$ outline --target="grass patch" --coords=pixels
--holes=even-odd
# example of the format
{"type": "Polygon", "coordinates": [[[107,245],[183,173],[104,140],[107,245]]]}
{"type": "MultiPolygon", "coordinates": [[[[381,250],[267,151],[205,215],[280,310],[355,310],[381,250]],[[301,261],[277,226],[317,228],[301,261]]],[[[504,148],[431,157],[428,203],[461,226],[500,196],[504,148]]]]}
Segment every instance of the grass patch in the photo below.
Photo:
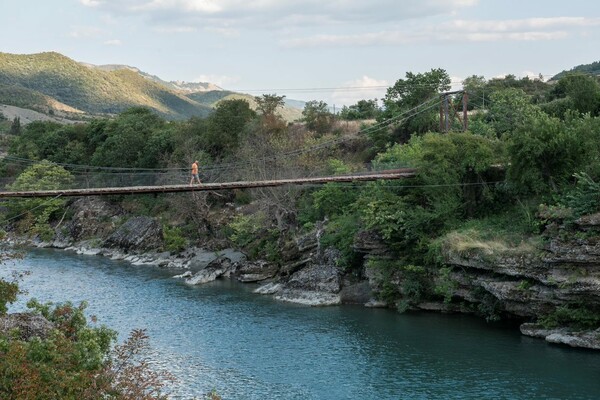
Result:
{"type": "Polygon", "coordinates": [[[512,253],[523,254],[536,252],[540,247],[541,237],[535,233],[530,220],[522,215],[518,209],[512,212],[488,217],[481,219],[467,221],[440,239],[442,247],[447,250],[455,251],[459,253],[478,253],[486,255],[512,253]]]}

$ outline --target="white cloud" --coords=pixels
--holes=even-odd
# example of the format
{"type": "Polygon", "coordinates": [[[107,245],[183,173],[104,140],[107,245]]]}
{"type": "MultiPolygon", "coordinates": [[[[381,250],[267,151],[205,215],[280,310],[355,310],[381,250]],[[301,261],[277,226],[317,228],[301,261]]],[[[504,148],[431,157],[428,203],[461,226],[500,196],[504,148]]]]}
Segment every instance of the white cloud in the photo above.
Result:
{"type": "Polygon", "coordinates": [[[451,81],[451,87],[450,89],[451,91],[460,90],[463,88],[463,78],[456,76],[452,76],[450,77],[451,81]]]}
{"type": "Polygon", "coordinates": [[[307,37],[283,39],[279,43],[284,47],[292,48],[299,47],[354,46],[392,45],[428,42],[484,42],[507,41],[543,41],[563,39],[578,33],[582,33],[581,29],[600,26],[600,18],[570,17],[559,17],[555,18],[534,18],[518,20],[502,20],[474,21],[456,20],[440,25],[424,27],[418,31],[413,30],[403,30],[372,32],[363,34],[341,35],[328,35],[320,34],[307,37]]]}
{"type": "Polygon", "coordinates": [[[68,36],[77,39],[98,37],[102,35],[104,31],[99,28],[91,26],[71,26],[71,30],[68,34],[68,36]]]}
{"type": "Polygon", "coordinates": [[[206,28],[207,31],[216,33],[224,37],[231,38],[239,37],[241,35],[240,34],[239,30],[228,28],[212,28],[208,27],[210,28],[206,28]]]}
{"type": "Polygon", "coordinates": [[[181,26],[177,27],[158,27],[153,30],[159,33],[185,33],[194,32],[198,30],[194,27],[188,26],[181,26]]]}
{"type": "Polygon", "coordinates": [[[359,0],[298,0],[294,1],[272,0],[102,0],[80,0],[81,4],[103,10],[115,15],[131,15],[140,16],[159,24],[169,23],[173,25],[188,24],[192,21],[204,27],[208,25],[219,26],[223,24],[235,27],[291,27],[289,26],[303,27],[307,25],[356,23],[367,24],[379,24],[385,22],[392,22],[443,14],[450,14],[457,10],[478,4],[479,0],[373,0],[369,1],[359,0]]]}
{"type": "Polygon", "coordinates": [[[121,40],[117,39],[111,39],[113,40],[108,40],[103,42],[104,45],[111,46],[119,46],[122,44],[121,40]]]}
{"type": "Polygon", "coordinates": [[[455,20],[444,25],[451,30],[473,32],[506,32],[539,30],[552,29],[558,29],[584,27],[596,26],[600,26],[600,18],[572,17],[554,17],[550,18],[532,18],[516,20],[491,20],[481,21],[455,20]]]}
{"type": "Polygon", "coordinates": [[[206,82],[216,84],[217,86],[224,87],[232,85],[238,83],[241,79],[238,77],[229,76],[223,75],[214,75],[208,74],[210,75],[200,75],[193,81],[198,82],[206,82]]]}
{"type": "Polygon", "coordinates": [[[101,0],[80,0],[81,4],[82,4],[89,7],[97,7],[103,4],[105,2],[101,0]]]}
{"type": "Polygon", "coordinates": [[[380,99],[384,96],[386,91],[389,86],[388,82],[384,80],[378,80],[365,75],[356,80],[345,82],[342,87],[338,88],[332,93],[331,97],[333,104],[340,105],[349,105],[356,104],[359,100],[366,99],[380,99]]]}

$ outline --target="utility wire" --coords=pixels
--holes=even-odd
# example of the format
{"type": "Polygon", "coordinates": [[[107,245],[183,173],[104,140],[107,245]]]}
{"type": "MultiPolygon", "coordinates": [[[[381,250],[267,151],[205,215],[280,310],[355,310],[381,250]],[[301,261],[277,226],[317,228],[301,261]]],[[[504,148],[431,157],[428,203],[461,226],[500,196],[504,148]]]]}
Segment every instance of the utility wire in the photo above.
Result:
{"type": "Polygon", "coordinates": [[[62,194],[60,194],[42,203],[37,206],[30,209],[20,214],[4,220],[0,222],[0,226],[4,226],[9,222],[13,220],[21,217],[37,209],[47,205],[48,204],[52,201],[62,196],[62,194]]]}
{"type": "MultiPolygon", "coordinates": [[[[201,166],[201,171],[208,171],[228,169],[232,167],[236,167],[247,166],[257,162],[275,160],[284,157],[303,154],[321,149],[350,140],[357,140],[361,134],[372,133],[388,127],[391,124],[395,122],[401,123],[408,119],[437,105],[437,103],[423,110],[418,109],[437,100],[440,98],[436,95],[422,103],[402,113],[376,124],[360,130],[355,137],[344,137],[335,139],[305,148],[257,159],[242,162],[222,163],[213,165],[201,166]],[[415,113],[406,117],[405,116],[415,111],[415,113]]],[[[139,173],[146,172],[153,173],[160,172],[187,171],[189,168],[138,168],[116,167],[107,167],[65,163],[52,163],[70,170],[82,170],[87,173],[98,170],[103,171],[113,171],[116,173],[139,173]]],[[[3,158],[23,165],[30,165],[38,161],[36,161],[10,155],[3,158]]]]}

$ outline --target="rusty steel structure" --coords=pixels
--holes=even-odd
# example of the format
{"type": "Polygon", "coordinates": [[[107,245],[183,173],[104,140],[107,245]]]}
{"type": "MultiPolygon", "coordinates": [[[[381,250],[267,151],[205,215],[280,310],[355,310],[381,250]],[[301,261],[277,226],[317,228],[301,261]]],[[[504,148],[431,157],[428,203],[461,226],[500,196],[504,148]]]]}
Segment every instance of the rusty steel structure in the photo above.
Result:
{"type": "Polygon", "coordinates": [[[439,128],[440,133],[447,133],[451,131],[454,118],[458,119],[464,132],[468,130],[468,114],[467,110],[468,106],[468,93],[464,90],[460,91],[456,91],[441,93],[440,96],[440,105],[439,128]],[[462,94],[462,96],[456,105],[453,101],[453,96],[458,94],[462,94]],[[462,104],[462,118],[459,112],[458,107],[462,104]]]}

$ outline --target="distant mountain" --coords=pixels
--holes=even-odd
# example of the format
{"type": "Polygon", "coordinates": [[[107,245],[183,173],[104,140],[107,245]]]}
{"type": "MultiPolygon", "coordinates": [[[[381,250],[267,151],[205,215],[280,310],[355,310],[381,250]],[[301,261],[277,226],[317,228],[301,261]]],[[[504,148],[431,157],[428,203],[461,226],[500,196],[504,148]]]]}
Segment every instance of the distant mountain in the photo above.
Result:
{"type": "Polygon", "coordinates": [[[210,108],[197,103],[184,95],[140,74],[136,68],[95,68],[77,62],[58,53],[51,52],[29,55],[16,55],[0,52],[0,87],[27,94],[26,98],[2,99],[5,104],[37,109],[43,103],[40,94],[77,110],[93,114],[114,114],[134,106],[142,106],[150,108],[169,119],[184,119],[193,116],[205,116],[212,112],[210,108]]]}
{"type": "MultiPolygon", "coordinates": [[[[189,98],[199,103],[213,108],[217,106],[219,102],[227,100],[240,99],[248,101],[249,104],[252,109],[256,110],[257,104],[255,100],[255,96],[252,95],[223,90],[218,91],[196,92],[187,95],[189,98]]],[[[285,107],[277,111],[285,121],[291,122],[297,120],[302,117],[303,102],[296,100],[289,100],[285,99],[285,107]],[[302,104],[302,107],[297,107],[302,104]]]]}
{"type": "Polygon", "coordinates": [[[551,78],[551,80],[558,80],[563,76],[570,73],[579,73],[596,76],[600,75],[600,60],[592,63],[579,65],[567,71],[563,71],[551,78]]]}
{"type": "Polygon", "coordinates": [[[191,93],[218,90],[223,90],[218,86],[208,82],[195,82],[173,81],[165,81],[158,77],[158,76],[147,73],[135,67],[118,64],[110,64],[97,66],[92,64],[81,63],[88,67],[110,72],[111,71],[126,69],[136,72],[145,78],[153,81],[178,92],[191,93]]]}
{"type": "MultiPolygon", "coordinates": [[[[167,119],[186,119],[193,116],[205,117],[210,114],[219,101],[242,98],[248,100],[251,106],[255,108],[254,96],[223,90],[216,85],[205,82],[194,83],[179,81],[168,82],[132,66],[116,64],[98,66],[78,62],[56,52],[50,52],[27,55],[19,55],[0,52],[0,104],[4,104],[32,110],[59,117],[80,118],[90,115],[107,115],[119,113],[130,107],[139,106],[150,108],[167,119]]],[[[286,99],[286,106],[279,112],[286,121],[293,121],[301,117],[301,110],[297,109],[302,102],[286,99]]]]}

